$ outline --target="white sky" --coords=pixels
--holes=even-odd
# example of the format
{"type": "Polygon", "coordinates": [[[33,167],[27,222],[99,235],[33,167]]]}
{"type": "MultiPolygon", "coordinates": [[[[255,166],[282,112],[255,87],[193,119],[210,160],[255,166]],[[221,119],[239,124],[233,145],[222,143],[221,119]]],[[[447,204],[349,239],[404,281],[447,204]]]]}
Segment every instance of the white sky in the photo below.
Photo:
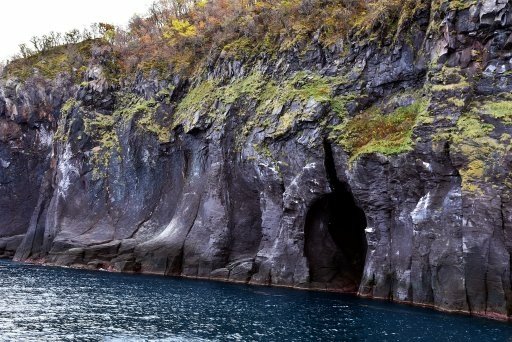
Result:
{"type": "Polygon", "coordinates": [[[104,22],[119,25],[126,25],[131,17],[135,14],[144,14],[154,0],[2,0],[0,8],[0,61],[7,59],[18,52],[18,44],[23,43],[28,43],[32,36],[40,36],[51,31],[64,32],[76,28],[82,29],[96,22],[104,22]]]}

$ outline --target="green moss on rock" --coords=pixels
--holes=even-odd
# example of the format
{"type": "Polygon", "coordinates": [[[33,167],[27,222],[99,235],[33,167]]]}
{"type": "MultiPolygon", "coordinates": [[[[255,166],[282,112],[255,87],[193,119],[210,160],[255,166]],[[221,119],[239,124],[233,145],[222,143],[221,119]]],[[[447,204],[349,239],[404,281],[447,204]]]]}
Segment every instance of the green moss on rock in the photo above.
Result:
{"type": "Polygon", "coordinates": [[[506,100],[499,100],[497,101],[489,101],[484,103],[483,110],[487,113],[494,118],[498,119],[506,124],[512,124],[512,101],[506,100]]]}
{"type": "Polygon", "coordinates": [[[170,141],[170,131],[169,127],[166,127],[157,120],[156,115],[159,104],[155,99],[151,99],[147,100],[134,94],[127,94],[119,93],[117,97],[117,104],[113,116],[118,120],[126,122],[131,120],[135,120],[137,127],[145,131],[155,134],[160,142],[163,143],[170,141]]]}
{"type": "Polygon", "coordinates": [[[346,96],[336,96],[335,91],[338,86],[346,82],[345,78],[324,76],[309,72],[299,72],[279,84],[273,79],[258,72],[255,72],[245,77],[237,79],[230,83],[223,85],[217,81],[211,80],[203,81],[192,88],[177,106],[173,121],[175,127],[181,124],[189,123],[195,120],[197,115],[208,115],[215,119],[221,117],[217,109],[212,107],[216,102],[225,106],[234,104],[238,102],[254,102],[255,112],[244,128],[245,135],[257,126],[268,126],[268,117],[278,115],[277,119],[280,123],[276,134],[281,134],[288,130],[293,122],[306,112],[302,110],[297,110],[290,113],[286,108],[294,102],[299,106],[304,106],[311,100],[327,106],[339,115],[345,115],[346,96]]]}
{"type": "Polygon", "coordinates": [[[487,122],[489,117],[501,119],[506,118],[506,104],[487,104],[482,106],[480,103],[475,103],[473,109],[463,114],[458,120],[456,130],[451,137],[453,151],[462,161],[459,171],[462,179],[462,188],[465,192],[477,194],[482,194],[482,184],[486,182],[485,178],[489,170],[500,166],[506,153],[510,150],[510,141],[505,134],[497,135],[495,126],[487,122]]]}
{"type": "Polygon", "coordinates": [[[349,153],[352,161],[362,155],[376,153],[387,155],[393,155],[403,153],[412,150],[413,146],[412,133],[417,120],[427,108],[427,102],[423,100],[414,103],[408,106],[398,108],[391,113],[387,114],[382,113],[379,108],[373,107],[348,121],[337,129],[341,134],[337,140],[349,153]]]}

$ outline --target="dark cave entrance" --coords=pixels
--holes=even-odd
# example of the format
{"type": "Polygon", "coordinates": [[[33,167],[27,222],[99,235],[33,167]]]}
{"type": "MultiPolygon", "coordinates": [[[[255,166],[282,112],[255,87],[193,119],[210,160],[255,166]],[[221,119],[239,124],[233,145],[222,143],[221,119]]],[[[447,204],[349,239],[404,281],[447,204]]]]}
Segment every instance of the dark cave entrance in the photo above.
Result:
{"type": "Polygon", "coordinates": [[[363,274],[367,248],[365,229],[367,225],[366,217],[362,209],[358,207],[348,186],[337,180],[330,146],[326,146],[326,161],[325,165],[333,192],[322,197],[313,204],[307,213],[305,227],[305,254],[309,263],[310,281],[313,286],[346,292],[357,292],[363,274]]]}
{"type": "Polygon", "coordinates": [[[366,255],[367,245],[365,234],[366,222],[365,214],[355,203],[351,193],[345,190],[338,190],[330,194],[326,195],[313,204],[308,212],[305,229],[305,253],[308,260],[310,272],[310,280],[313,285],[349,292],[357,292],[363,273],[366,255]]]}

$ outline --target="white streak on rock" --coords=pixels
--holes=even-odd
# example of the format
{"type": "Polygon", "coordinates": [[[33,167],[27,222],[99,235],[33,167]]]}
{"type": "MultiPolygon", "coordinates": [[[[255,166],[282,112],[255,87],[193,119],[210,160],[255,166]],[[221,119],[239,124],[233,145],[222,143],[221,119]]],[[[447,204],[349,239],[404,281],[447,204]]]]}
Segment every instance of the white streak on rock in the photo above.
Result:
{"type": "Polygon", "coordinates": [[[51,131],[45,130],[47,129],[43,126],[39,129],[38,133],[38,137],[40,144],[46,147],[50,147],[52,143],[53,139],[53,134],[51,131]]]}
{"type": "Polygon", "coordinates": [[[429,171],[432,172],[432,168],[431,164],[426,162],[422,162],[424,167],[429,171]]]}
{"type": "Polygon", "coordinates": [[[426,219],[428,215],[427,211],[430,204],[430,192],[429,192],[424,196],[420,199],[415,208],[411,213],[411,217],[414,224],[417,224],[426,219]]]}
{"type": "Polygon", "coordinates": [[[58,164],[58,168],[60,175],[60,179],[58,183],[58,193],[64,197],[65,197],[71,183],[71,178],[74,174],[78,176],[79,174],[78,168],[73,164],[72,160],[73,154],[72,156],[71,148],[69,144],[67,144],[58,164]]]}

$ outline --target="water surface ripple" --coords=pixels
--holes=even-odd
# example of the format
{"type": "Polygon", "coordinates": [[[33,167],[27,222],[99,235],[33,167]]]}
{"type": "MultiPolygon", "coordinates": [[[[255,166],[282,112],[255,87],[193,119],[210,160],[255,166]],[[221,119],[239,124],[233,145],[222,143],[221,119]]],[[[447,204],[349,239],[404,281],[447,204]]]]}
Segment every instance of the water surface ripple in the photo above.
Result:
{"type": "Polygon", "coordinates": [[[291,290],[151,276],[115,274],[19,264],[0,260],[0,341],[273,341],[504,341],[512,341],[512,325],[483,319],[443,314],[430,310],[366,300],[335,294],[291,290]]]}

